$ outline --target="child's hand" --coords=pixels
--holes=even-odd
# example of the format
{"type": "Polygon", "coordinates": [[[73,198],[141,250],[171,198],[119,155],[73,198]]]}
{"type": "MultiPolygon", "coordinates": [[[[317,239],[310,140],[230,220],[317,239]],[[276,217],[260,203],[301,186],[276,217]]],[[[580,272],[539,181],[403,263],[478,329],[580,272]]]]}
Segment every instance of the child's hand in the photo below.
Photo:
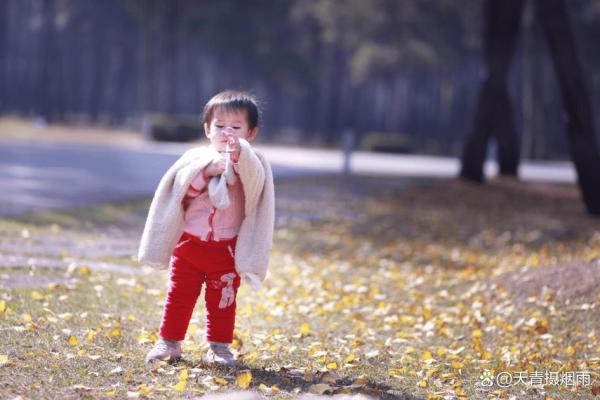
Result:
{"type": "Polygon", "coordinates": [[[223,159],[219,159],[221,160],[216,160],[212,161],[209,165],[205,167],[204,172],[203,172],[205,177],[211,177],[220,175],[224,172],[225,168],[225,160],[223,159]]]}
{"type": "Polygon", "coordinates": [[[239,139],[237,136],[233,135],[228,135],[228,144],[230,157],[231,161],[236,162],[239,160],[240,152],[241,149],[239,139]]]}

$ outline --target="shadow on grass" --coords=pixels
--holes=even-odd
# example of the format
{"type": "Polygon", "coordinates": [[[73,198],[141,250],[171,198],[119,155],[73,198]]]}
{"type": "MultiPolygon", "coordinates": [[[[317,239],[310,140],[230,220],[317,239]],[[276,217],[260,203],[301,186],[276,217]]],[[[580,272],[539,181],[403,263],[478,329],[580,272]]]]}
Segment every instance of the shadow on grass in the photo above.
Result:
{"type": "MultiPolygon", "coordinates": [[[[345,394],[362,394],[376,399],[391,400],[420,400],[420,398],[402,392],[389,386],[368,380],[359,381],[355,378],[327,372],[315,374],[311,376],[305,375],[300,371],[291,370],[284,367],[274,370],[270,370],[253,367],[244,363],[239,363],[235,366],[230,367],[209,365],[192,360],[182,359],[171,364],[177,366],[184,366],[188,368],[201,368],[209,372],[213,371],[234,377],[243,372],[249,371],[252,375],[252,380],[249,390],[256,390],[262,384],[269,388],[275,386],[281,391],[300,394],[311,393],[311,386],[321,384],[329,385],[329,390],[324,385],[318,390],[318,394],[326,395],[345,394]]],[[[198,376],[195,381],[199,384],[205,376],[198,376]]]]}

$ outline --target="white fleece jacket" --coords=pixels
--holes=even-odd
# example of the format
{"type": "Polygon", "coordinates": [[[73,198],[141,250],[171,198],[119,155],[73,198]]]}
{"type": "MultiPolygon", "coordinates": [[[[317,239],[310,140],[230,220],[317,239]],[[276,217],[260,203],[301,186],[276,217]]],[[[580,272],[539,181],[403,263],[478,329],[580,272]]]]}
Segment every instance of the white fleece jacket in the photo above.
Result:
{"type": "MultiPolygon", "coordinates": [[[[238,235],[235,254],[235,265],[237,273],[248,280],[255,289],[265,279],[272,245],[274,222],[274,188],[271,168],[265,157],[253,150],[247,141],[240,139],[239,176],[243,185],[245,200],[245,216],[238,235]]],[[[138,254],[138,262],[161,268],[167,268],[174,248],[183,232],[184,220],[183,199],[193,178],[219,154],[210,147],[198,147],[185,152],[169,169],[162,178],[154,195],[141,239],[138,254]]]]}

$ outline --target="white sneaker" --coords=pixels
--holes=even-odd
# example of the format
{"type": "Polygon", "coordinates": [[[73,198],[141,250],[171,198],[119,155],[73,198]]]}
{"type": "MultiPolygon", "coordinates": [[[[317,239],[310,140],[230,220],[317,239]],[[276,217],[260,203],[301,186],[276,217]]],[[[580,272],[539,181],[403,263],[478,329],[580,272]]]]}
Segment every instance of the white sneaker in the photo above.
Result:
{"type": "Polygon", "coordinates": [[[181,357],[181,345],[180,341],[176,341],[168,340],[162,338],[156,342],[154,346],[146,356],[146,363],[150,363],[157,360],[164,361],[175,361],[181,357]]]}
{"type": "Polygon", "coordinates": [[[211,344],[209,349],[206,355],[205,361],[209,364],[214,364],[226,366],[232,366],[236,364],[234,357],[230,350],[228,345],[222,344],[211,344]]]}

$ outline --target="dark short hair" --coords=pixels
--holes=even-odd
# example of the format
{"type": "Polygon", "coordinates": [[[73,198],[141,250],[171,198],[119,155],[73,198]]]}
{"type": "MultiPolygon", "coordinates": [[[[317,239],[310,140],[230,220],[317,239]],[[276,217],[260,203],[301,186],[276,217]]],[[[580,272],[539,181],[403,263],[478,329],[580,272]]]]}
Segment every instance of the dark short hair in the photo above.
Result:
{"type": "Polygon", "coordinates": [[[250,130],[258,126],[260,113],[256,97],[250,93],[241,91],[227,90],[219,93],[212,97],[205,106],[203,112],[203,122],[209,124],[212,120],[215,109],[221,109],[227,111],[246,111],[248,122],[250,130]]]}

